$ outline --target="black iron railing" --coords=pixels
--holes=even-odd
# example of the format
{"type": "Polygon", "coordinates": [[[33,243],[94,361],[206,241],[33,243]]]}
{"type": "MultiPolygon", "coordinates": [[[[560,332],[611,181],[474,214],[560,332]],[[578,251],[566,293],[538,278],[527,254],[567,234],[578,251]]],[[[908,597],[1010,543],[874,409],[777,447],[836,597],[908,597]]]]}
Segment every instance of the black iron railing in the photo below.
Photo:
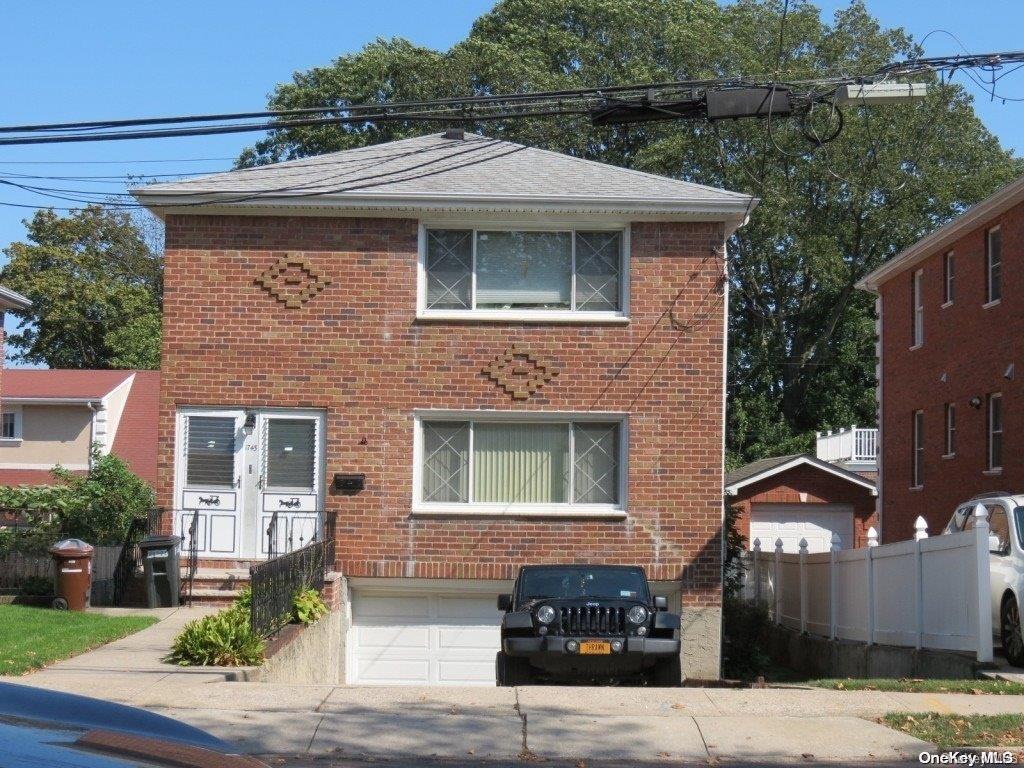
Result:
{"type": "Polygon", "coordinates": [[[184,601],[187,606],[192,605],[194,579],[198,568],[198,554],[199,544],[197,535],[199,510],[187,510],[181,512],[183,523],[183,530],[187,530],[185,557],[185,563],[186,569],[183,587],[184,601]],[[184,522],[188,523],[186,529],[184,522]]]}
{"type": "Polygon", "coordinates": [[[257,633],[264,637],[274,634],[291,621],[294,594],[298,591],[311,588],[321,590],[325,583],[325,577],[333,568],[335,550],[334,546],[335,520],[333,514],[318,513],[319,524],[310,543],[250,567],[250,584],[252,592],[251,617],[252,626],[257,633]]]}

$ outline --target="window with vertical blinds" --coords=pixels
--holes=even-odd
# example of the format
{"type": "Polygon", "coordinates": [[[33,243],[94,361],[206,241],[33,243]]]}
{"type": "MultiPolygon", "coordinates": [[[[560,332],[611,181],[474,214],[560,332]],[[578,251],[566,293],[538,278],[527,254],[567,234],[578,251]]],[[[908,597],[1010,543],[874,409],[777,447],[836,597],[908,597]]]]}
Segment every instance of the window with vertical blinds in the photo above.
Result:
{"type": "Polygon", "coordinates": [[[423,309],[427,311],[502,311],[597,313],[619,313],[623,311],[624,231],[588,231],[584,230],[536,231],[456,229],[427,229],[425,235],[423,309]]]}
{"type": "Polygon", "coordinates": [[[273,488],[313,489],[315,484],[316,438],[316,422],[310,419],[297,419],[273,418],[268,421],[267,429],[266,460],[267,486],[273,488]]]}
{"type": "Polygon", "coordinates": [[[223,488],[234,487],[235,481],[235,419],[231,417],[187,416],[186,483],[191,486],[201,486],[223,488]]]}
{"type": "Polygon", "coordinates": [[[421,422],[420,502],[427,504],[506,505],[518,508],[534,505],[595,505],[616,508],[621,504],[622,451],[620,422],[572,421],[477,421],[425,420],[421,422]]]}

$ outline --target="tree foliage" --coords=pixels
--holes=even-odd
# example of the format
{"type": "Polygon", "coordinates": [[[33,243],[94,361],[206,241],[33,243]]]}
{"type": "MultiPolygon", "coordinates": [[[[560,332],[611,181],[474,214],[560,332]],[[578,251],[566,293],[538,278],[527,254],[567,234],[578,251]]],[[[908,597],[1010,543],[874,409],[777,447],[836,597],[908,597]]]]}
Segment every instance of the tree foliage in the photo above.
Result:
{"type": "Polygon", "coordinates": [[[99,206],[89,206],[63,217],[52,210],[40,210],[26,223],[28,242],[14,242],[4,250],[9,262],[0,271],[0,282],[32,300],[32,308],[15,313],[22,322],[21,328],[7,339],[18,360],[55,368],[129,368],[150,369],[159,368],[162,282],[162,254],[149,242],[143,229],[128,213],[99,206]]]}
{"type": "MultiPolygon", "coordinates": [[[[845,109],[843,130],[835,141],[819,147],[805,139],[796,121],[666,122],[623,127],[594,127],[584,118],[533,118],[465,125],[491,135],[587,158],[754,194],[761,199],[749,222],[728,243],[731,278],[728,445],[732,462],[809,447],[812,430],[874,422],[873,300],[854,286],[868,271],[1023,171],[1021,164],[984,128],[961,86],[933,81],[929,99],[913,105],[845,109]]],[[[721,7],[713,0],[503,0],[477,20],[467,38],[443,53],[415,46],[403,40],[379,40],[324,67],[300,73],[274,90],[268,106],[282,108],[596,86],[724,76],[774,77],[789,81],[874,71],[881,65],[921,53],[904,30],[884,28],[856,1],[826,22],[810,2],[790,2],[781,39],[783,8],[779,0],[741,0],[721,7]]],[[[436,131],[437,125],[388,123],[382,125],[322,126],[279,130],[241,155],[240,166],[306,156],[436,131]]],[[[808,120],[808,131],[823,135],[835,127],[836,113],[824,106],[808,120]]]]}

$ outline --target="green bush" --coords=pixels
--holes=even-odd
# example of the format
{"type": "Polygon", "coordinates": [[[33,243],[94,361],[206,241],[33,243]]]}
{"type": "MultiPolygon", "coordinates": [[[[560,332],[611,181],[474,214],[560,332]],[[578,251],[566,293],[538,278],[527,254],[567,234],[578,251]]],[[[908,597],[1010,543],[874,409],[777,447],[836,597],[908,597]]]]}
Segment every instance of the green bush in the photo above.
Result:
{"type": "Polygon", "coordinates": [[[253,631],[248,611],[240,609],[236,604],[215,614],[189,622],[175,639],[168,661],[183,666],[247,666],[263,664],[264,656],[264,640],[253,631]]]}
{"type": "Polygon", "coordinates": [[[766,605],[746,601],[736,597],[727,597],[723,603],[723,675],[726,679],[743,680],[752,680],[766,672],[772,663],[766,648],[770,621],[766,605]]]}
{"type": "Polygon", "coordinates": [[[29,596],[41,596],[52,595],[54,592],[54,586],[53,579],[49,577],[39,576],[30,576],[23,581],[20,587],[21,594],[29,596]]]}
{"type": "Polygon", "coordinates": [[[310,587],[296,592],[293,598],[293,616],[295,621],[304,625],[310,625],[329,612],[318,590],[310,587]]]}

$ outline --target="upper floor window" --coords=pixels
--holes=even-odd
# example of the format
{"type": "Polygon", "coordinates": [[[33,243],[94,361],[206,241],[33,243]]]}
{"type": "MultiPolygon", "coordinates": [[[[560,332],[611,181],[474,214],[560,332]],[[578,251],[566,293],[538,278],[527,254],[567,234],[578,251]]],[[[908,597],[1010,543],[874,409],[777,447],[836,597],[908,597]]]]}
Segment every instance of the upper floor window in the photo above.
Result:
{"type": "Polygon", "coordinates": [[[911,488],[918,488],[923,486],[924,435],[924,410],[913,411],[912,420],[912,449],[911,488]]]}
{"type": "Polygon", "coordinates": [[[437,416],[429,414],[417,419],[415,475],[418,479],[415,500],[416,509],[422,512],[494,514],[582,514],[621,513],[624,508],[625,448],[622,417],[564,416],[525,413],[464,415],[456,413],[437,416]]]}
{"type": "Polygon", "coordinates": [[[953,456],[956,452],[956,406],[952,403],[945,403],[945,456],[953,456]]]}
{"type": "Polygon", "coordinates": [[[912,347],[920,346],[924,340],[924,314],[923,291],[923,270],[918,270],[912,275],[911,294],[912,324],[912,347]]]}
{"type": "Polygon", "coordinates": [[[563,230],[454,229],[426,227],[424,233],[419,308],[422,317],[449,317],[469,314],[496,319],[580,320],[625,318],[627,300],[626,233],[622,230],[567,229],[563,230]]]}
{"type": "Polygon", "coordinates": [[[955,255],[953,251],[949,251],[944,255],[943,264],[943,304],[946,305],[953,303],[955,290],[955,255]]]}
{"type": "Polygon", "coordinates": [[[987,470],[992,471],[1002,470],[1003,425],[1002,402],[1002,393],[993,393],[988,396],[987,409],[987,431],[988,435],[987,458],[987,470]]]}
{"type": "Polygon", "coordinates": [[[987,231],[986,240],[986,304],[1001,300],[1001,230],[996,227],[987,231]]]}

